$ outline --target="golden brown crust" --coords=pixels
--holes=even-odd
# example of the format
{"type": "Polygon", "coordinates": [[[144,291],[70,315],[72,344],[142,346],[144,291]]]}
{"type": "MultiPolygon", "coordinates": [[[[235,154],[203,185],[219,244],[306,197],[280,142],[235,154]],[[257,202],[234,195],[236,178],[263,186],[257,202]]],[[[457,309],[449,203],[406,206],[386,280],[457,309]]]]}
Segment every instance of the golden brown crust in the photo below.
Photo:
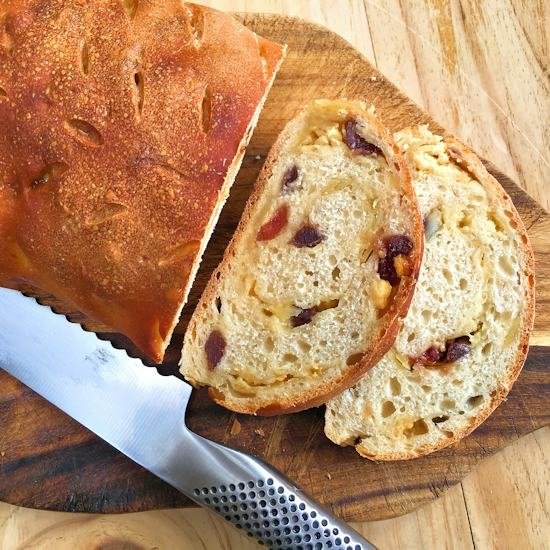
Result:
{"type": "Polygon", "coordinates": [[[17,287],[22,280],[70,302],[90,316],[127,335],[151,360],[161,360],[202,248],[208,238],[217,204],[224,199],[227,170],[246,144],[252,119],[269,86],[283,55],[283,48],[252,33],[230,16],[208,8],[172,0],[73,2],[66,0],[10,0],[0,5],[0,35],[10,38],[0,43],[0,215],[0,284],[17,287]]]}
{"type": "Polygon", "coordinates": [[[459,441],[468,435],[474,430],[504,401],[520,373],[528,353],[529,343],[529,336],[534,323],[535,301],[535,270],[534,255],[526,229],[512,201],[506,192],[498,182],[488,171],[474,152],[455,138],[451,136],[445,136],[444,140],[450,155],[457,163],[467,170],[485,187],[491,190],[501,202],[513,226],[518,233],[522,243],[523,258],[521,263],[527,283],[525,287],[525,295],[526,305],[524,309],[521,326],[521,334],[517,351],[515,358],[511,361],[506,379],[502,380],[502,384],[491,396],[490,400],[470,422],[467,426],[454,432],[453,436],[442,439],[435,445],[427,445],[408,452],[388,453],[371,453],[364,449],[360,443],[355,447],[358,453],[365,458],[378,461],[407,460],[426,455],[444,448],[459,441]]]}
{"type": "MultiPolygon", "coordinates": [[[[370,350],[366,350],[362,360],[352,365],[336,380],[332,379],[326,383],[318,386],[316,394],[299,401],[284,400],[264,406],[256,403],[251,398],[247,407],[225,395],[216,388],[209,388],[209,396],[221,406],[240,413],[267,416],[296,412],[321,405],[356,383],[364,373],[375,365],[392,345],[410,305],[419,271],[423,250],[423,225],[421,216],[418,210],[412,182],[407,163],[389,132],[376,117],[364,110],[357,112],[356,101],[336,100],[347,106],[349,113],[368,120],[370,128],[379,139],[388,157],[390,168],[399,175],[403,192],[403,205],[410,213],[412,232],[410,236],[414,243],[413,251],[409,257],[411,273],[408,277],[403,277],[392,302],[382,318],[377,338],[373,339],[374,345],[370,350]]],[[[256,204],[262,195],[272,173],[274,166],[284,149],[288,139],[294,137],[283,133],[277,140],[271,149],[246,205],[238,226],[219,266],[213,273],[197,306],[196,311],[201,311],[204,304],[209,303],[216,298],[218,273],[223,277],[227,271],[236,248],[236,244],[251,220],[256,204]]],[[[187,329],[191,331],[198,318],[194,315],[187,329]]]]}

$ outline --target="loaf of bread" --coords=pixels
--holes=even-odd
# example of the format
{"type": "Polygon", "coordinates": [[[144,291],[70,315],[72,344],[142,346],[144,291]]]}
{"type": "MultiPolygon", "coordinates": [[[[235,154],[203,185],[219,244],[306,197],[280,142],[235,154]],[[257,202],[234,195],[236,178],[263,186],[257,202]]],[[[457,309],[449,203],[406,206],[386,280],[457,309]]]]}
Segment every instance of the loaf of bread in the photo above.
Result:
{"type": "Polygon", "coordinates": [[[362,456],[376,460],[410,459],[438,450],[462,438],[474,429],[505,399],[520,371],[528,350],[528,337],[533,322],[534,300],[534,260],[525,229],[509,197],[471,151],[453,139],[445,139],[433,134],[424,126],[400,132],[396,137],[409,164],[425,227],[425,253],[413,301],[393,347],[378,364],[365,375],[357,385],[347,390],[326,405],[325,435],[340,445],[353,445],[362,456]]]}
{"type": "Polygon", "coordinates": [[[0,2],[0,284],[18,288],[23,281],[57,296],[89,316],[128,336],[147,357],[160,362],[189,290],[207,242],[231,186],[265,98],[284,53],[284,47],[257,36],[227,14],[179,0],[105,0],[94,2],[63,0],[12,0],[0,2]]]}
{"type": "Polygon", "coordinates": [[[208,386],[211,397],[223,406],[239,412],[267,415],[299,410],[320,404],[353,383],[389,349],[412,297],[422,251],[422,225],[406,164],[392,138],[362,102],[315,100],[288,123],[269,154],[234,237],[218,269],[213,274],[191,320],[185,337],[181,365],[182,374],[196,386],[208,386]]]}

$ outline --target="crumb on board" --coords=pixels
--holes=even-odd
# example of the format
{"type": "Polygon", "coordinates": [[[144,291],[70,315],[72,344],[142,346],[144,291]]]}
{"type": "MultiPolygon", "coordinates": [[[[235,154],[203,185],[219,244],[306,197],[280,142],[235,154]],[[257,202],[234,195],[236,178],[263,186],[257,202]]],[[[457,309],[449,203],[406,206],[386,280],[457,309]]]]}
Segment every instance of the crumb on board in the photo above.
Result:
{"type": "Polygon", "coordinates": [[[240,422],[236,419],[233,422],[233,423],[230,430],[230,435],[233,436],[238,435],[241,431],[241,426],[240,422]]]}
{"type": "Polygon", "coordinates": [[[327,479],[331,480],[332,479],[332,475],[331,474],[327,472],[326,475],[327,479]]]}
{"type": "Polygon", "coordinates": [[[265,437],[265,432],[262,428],[258,428],[254,430],[254,432],[255,434],[261,437],[265,437]]]}

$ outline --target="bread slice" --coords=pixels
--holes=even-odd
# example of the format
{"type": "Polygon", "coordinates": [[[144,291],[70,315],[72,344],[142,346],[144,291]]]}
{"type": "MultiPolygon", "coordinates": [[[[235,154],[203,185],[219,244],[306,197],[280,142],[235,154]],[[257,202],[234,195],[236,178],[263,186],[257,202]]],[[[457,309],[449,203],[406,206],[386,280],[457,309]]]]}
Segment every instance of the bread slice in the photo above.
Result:
{"type": "Polygon", "coordinates": [[[271,150],[237,230],[219,267],[213,274],[189,324],[184,343],[181,364],[182,374],[196,386],[208,385],[211,397],[223,406],[239,412],[268,415],[299,410],[318,405],[350,385],[385,353],[392,343],[411,300],[422,251],[422,224],[405,162],[391,136],[362,102],[315,100],[288,123],[271,150]],[[377,271],[379,263],[384,267],[381,278],[377,271]]]}
{"type": "Polygon", "coordinates": [[[410,167],[425,226],[425,253],[414,298],[401,330],[392,349],[356,386],[347,390],[326,405],[325,435],[340,445],[353,445],[362,456],[376,460],[410,459],[433,452],[461,439],[475,428],[505,399],[520,371],[528,350],[528,339],[534,316],[534,259],[525,229],[509,197],[485,168],[475,154],[452,138],[440,138],[424,126],[403,131],[395,136],[403,148],[410,167]]]}
{"type": "Polygon", "coordinates": [[[238,169],[264,101],[284,55],[284,47],[257,36],[228,14],[179,0],[81,2],[24,0],[0,4],[0,284],[18,288],[23,281],[54,295],[98,321],[129,337],[149,359],[160,362],[187,296],[203,252],[238,169]]]}

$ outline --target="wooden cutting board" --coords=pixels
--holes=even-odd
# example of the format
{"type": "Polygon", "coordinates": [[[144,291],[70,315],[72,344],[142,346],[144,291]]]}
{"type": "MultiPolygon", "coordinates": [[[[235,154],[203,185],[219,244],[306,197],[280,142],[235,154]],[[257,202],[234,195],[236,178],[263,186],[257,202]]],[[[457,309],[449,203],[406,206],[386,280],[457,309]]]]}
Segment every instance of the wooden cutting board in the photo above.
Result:
{"type": "MultiPolygon", "coordinates": [[[[195,392],[188,413],[189,424],[198,433],[258,455],[283,471],[311,494],[346,519],[358,521],[386,518],[403,514],[439,496],[447,488],[461,480],[479,461],[517,438],[549,423],[550,415],[550,310],[550,217],[513,182],[488,164],[490,169],[512,197],[528,229],[537,257],[537,318],[528,360],[507,401],[474,433],[455,446],[414,461],[378,464],[361,459],[352,448],[338,448],[323,436],[323,408],[275,418],[256,418],[233,414],[212,404],[203,392],[195,392]]],[[[120,512],[193,505],[176,491],[148,473],[9,376],[0,371],[0,500],[22,506],[54,510],[100,512],[120,512]]],[[[216,266],[237,223],[251,186],[276,135],[306,100],[318,97],[362,98],[374,104],[387,125],[394,131],[411,124],[428,123],[436,131],[443,131],[431,118],[403,95],[342,38],[323,28],[288,16],[250,15],[240,16],[247,26],[260,34],[289,45],[289,55],[272,90],[230,198],[211,241],[197,280],[161,372],[174,373],[185,327],[210,272],[216,266]]],[[[132,347],[122,338],[76,314],[70,317],[133,352],[132,347]]],[[[41,297],[64,314],[67,310],[50,297],[41,297]]]]}

